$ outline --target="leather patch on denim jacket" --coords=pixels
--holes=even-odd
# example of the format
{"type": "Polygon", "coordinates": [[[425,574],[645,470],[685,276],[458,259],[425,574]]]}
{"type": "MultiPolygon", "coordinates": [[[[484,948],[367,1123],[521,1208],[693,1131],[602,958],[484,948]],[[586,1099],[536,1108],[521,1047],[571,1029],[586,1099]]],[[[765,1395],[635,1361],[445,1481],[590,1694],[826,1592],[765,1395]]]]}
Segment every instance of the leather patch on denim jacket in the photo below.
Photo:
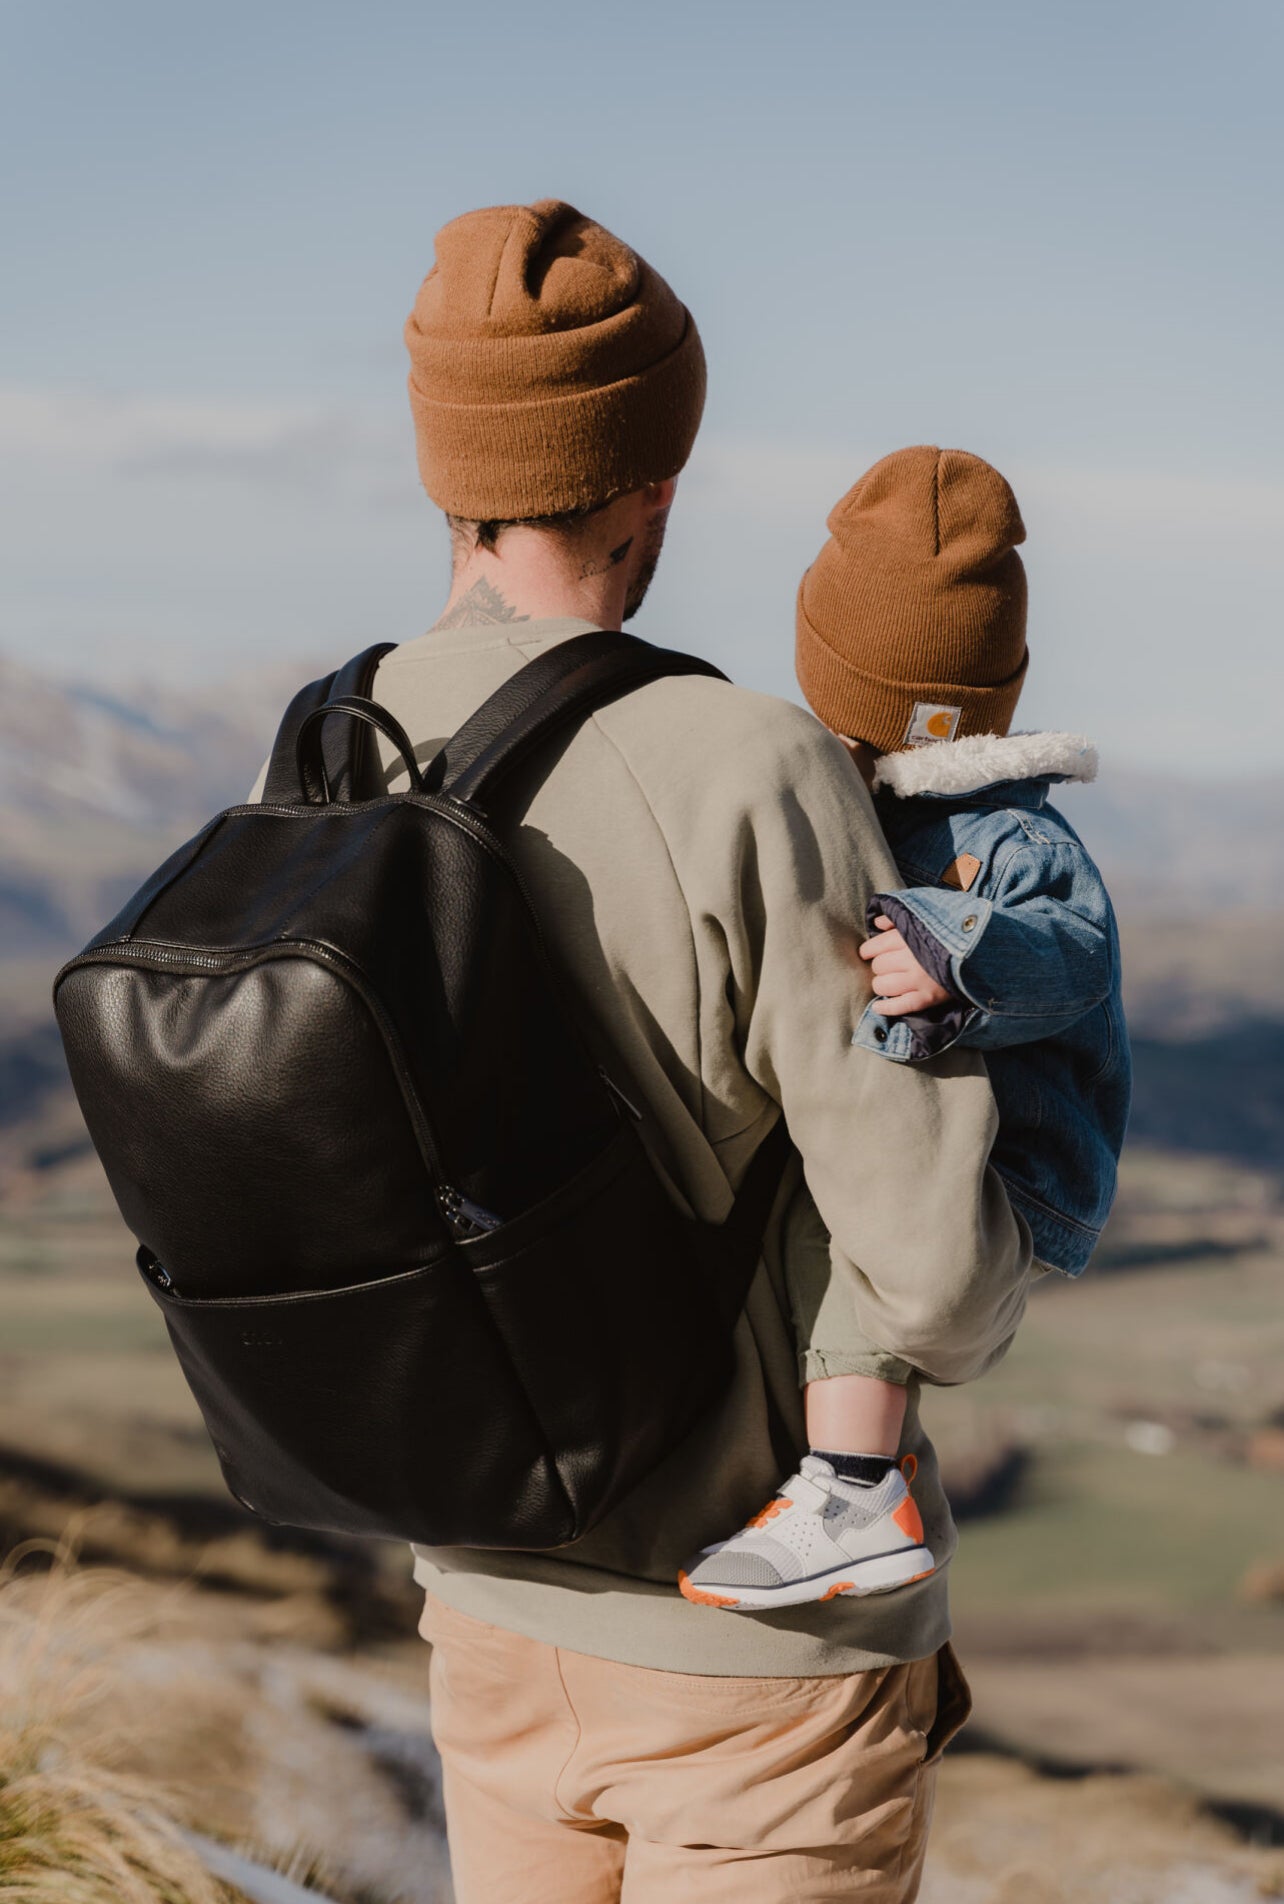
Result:
{"type": "Polygon", "coordinates": [[[940,875],[941,884],[957,890],[968,891],[981,869],[982,861],[970,853],[964,853],[957,856],[940,875]]]}

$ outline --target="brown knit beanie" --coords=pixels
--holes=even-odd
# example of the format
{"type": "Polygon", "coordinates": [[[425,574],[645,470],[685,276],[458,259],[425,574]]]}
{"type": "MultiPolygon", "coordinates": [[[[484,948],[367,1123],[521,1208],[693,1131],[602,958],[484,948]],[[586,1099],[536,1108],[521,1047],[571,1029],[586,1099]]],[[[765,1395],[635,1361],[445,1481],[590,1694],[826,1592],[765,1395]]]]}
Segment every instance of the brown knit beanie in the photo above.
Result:
{"type": "Polygon", "coordinates": [[[827,520],[832,535],[804,576],[798,592],[796,666],[799,683],[812,709],[828,727],[885,751],[970,734],[1007,732],[1027,669],[1025,571],[1015,547],[1026,535],[1015,498],[1005,479],[985,461],[966,452],[922,446],[896,452],[874,465],[837,504],[827,520]]]}
{"type": "Polygon", "coordinates": [[[705,400],[705,359],[693,319],[662,278],[627,245],[565,203],[548,199],[532,205],[488,208],[458,217],[437,234],[435,263],[421,287],[404,333],[411,359],[409,386],[422,481],[431,499],[447,513],[473,520],[520,520],[588,508],[678,473],[690,455],[705,400]]]}

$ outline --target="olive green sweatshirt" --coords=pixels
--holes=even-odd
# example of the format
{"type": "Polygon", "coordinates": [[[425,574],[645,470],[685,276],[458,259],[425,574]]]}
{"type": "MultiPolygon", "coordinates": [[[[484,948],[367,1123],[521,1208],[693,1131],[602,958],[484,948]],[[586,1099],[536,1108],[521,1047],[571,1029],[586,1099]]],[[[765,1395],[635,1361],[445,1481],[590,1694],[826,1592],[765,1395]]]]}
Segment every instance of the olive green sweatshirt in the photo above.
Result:
{"type": "MultiPolygon", "coordinates": [[[[936,1382],[959,1383],[979,1375],[1003,1353],[1024,1309],[1030,1244],[987,1161],[997,1119],[983,1063],[959,1050],[927,1065],[895,1066],[851,1044],[871,986],[858,952],[869,895],[898,881],[863,783],[840,743],[801,708],[703,676],[655,681],[595,714],[514,793],[525,810],[499,821],[532,894],[545,936],[583,1004],[587,1030],[644,1116],[642,1136],[675,1195],[705,1220],[721,1221],[757,1144],[782,1106],[800,1159],[787,1173],[736,1339],[736,1374],[724,1400],[646,1482],[579,1544],[547,1554],[416,1548],[415,1578],[458,1611],[566,1648],[649,1667],[694,1673],[798,1676],[846,1672],[929,1654],[948,1636],[947,1570],[890,1594],[752,1616],[689,1605],[674,1586],[678,1567],[702,1544],[730,1534],[769,1499],[805,1444],[786,1267],[789,1251],[829,1249],[832,1298],[852,1306],[860,1335],[936,1382]]],[[[422,762],[525,660],[591,626],[568,619],[440,629],[399,647],[380,664],[373,693],[408,730],[422,762]]],[[[915,1489],[932,1551],[946,1563],[956,1540],[931,1449],[918,1423],[916,1378],[910,1381],[905,1445],[920,1459],[915,1489]]]]}

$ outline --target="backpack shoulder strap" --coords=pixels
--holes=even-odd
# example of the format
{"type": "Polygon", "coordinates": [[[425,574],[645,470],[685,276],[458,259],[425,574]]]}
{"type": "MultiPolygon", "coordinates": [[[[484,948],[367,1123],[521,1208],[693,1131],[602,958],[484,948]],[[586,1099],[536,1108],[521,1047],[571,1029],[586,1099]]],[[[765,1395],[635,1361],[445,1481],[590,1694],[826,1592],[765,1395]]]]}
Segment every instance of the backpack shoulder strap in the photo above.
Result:
{"type": "MultiPolygon", "coordinates": [[[[716,666],[698,657],[663,649],[619,632],[596,631],[563,642],[526,665],[485,702],[444,747],[424,773],[430,789],[474,805],[556,733],[574,726],[594,711],[654,679],[686,674],[728,679],[716,666]]],[[[729,1326],[740,1313],[760,1259],[763,1237],[792,1147],[785,1121],[781,1115],[754,1154],[728,1217],[715,1232],[719,1256],[718,1299],[729,1326]]]]}
{"type": "Polygon", "coordinates": [[[718,1232],[722,1246],[722,1272],[719,1282],[719,1296],[727,1321],[733,1322],[742,1309],[760,1259],[764,1234],[793,1147],[782,1113],[760,1144],[750,1163],[731,1210],[718,1232]]]}
{"type": "MultiPolygon", "coordinates": [[[[282,719],[272,749],[262,797],[265,802],[296,803],[306,798],[297,763],[298,734],[308,716],[326,702],[348,696],[368,697],[379,661],[396,645],[387,642],[369,647],[335,672],[309,683],[294,696],[282,719]]],[[[370,727],[362,721],[329,722],[323,739],[326,776],[333,798],[344,800],[378,797],[384,790],[370,727]]]]}
{"type": "Polygon", "coordinates": [[[462,803],[477,804],[554,734],[579,724],[592,712],[649,681],[671,675],[698,674],[725,680],[720,670],[701,658],[659,648],[638,638],[618,632],[594,631],[561,643],[531,661],[504,683],[448,741],[425,772],[428,787],[462,803]]]}

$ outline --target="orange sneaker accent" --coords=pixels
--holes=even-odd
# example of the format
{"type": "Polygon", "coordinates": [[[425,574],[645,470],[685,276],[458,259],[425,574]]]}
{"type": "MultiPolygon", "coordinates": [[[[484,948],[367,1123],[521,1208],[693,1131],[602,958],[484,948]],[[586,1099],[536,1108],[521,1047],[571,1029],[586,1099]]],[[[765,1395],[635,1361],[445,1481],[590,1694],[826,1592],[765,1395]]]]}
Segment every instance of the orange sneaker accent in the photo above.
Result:
{"type": "Polygon", "coordinates": [[[831,1599],[851,1589],[854,1584],[850,1581],[841,1581],[836,1583],[821,1596],[822,1603],[831,1599]]]}
{"type": "Polygon", "coordinates": [[[718,1595],[699,1589],[692,1584],[686,1572],[681,1570],[678,1577],[678,1583],[681,1594],[692,1603],[714,1607],[735,1607],[738,1603],[737,1599],[718,1595]]]}
{"type": "Polygon", "coordinates": [[[892,1517],[898,1527],[906,1537],[917,1543],[923,1543],[924,1531],[920,1513],[916,1503],[908,1496],[894,1511],[892,1517]]]}
{"type": "Polygon", "coordinates": [[[917,1573],[902,1584],[911,1584],[915,1582],[931,1576],[936,1571],[934,1566],[917,1573]]]}
{"type": "Polygon", "coordinates": [[[746,1528],[751,1529],[760,1528],[793,1504],[789,1497],[778,1497],[770,1502],[746,1523],[746,1528]]]}
{"type": "Polygon", "coordinates": [[[912,1453],[907,1453],[903,1458],[900,1464],[900,1468],[907,1485],[911,1485],[915,1479],[918,1469],[917,1457],[912,1453]]]}

